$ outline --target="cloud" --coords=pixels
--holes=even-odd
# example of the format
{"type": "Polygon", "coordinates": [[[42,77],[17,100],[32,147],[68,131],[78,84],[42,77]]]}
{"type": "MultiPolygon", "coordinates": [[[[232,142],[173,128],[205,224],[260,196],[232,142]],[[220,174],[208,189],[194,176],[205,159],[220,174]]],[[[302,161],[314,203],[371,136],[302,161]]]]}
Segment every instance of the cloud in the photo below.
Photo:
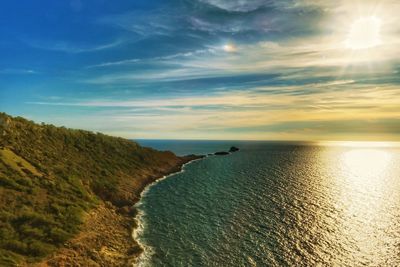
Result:
{"type": "Polygon", "coordinates": [[[236,35],[242,33],[242,34],[247,33],[259,31],[267,32],[270,28],[267,19],[255,21],[251,21],[242,17],[238,17],[226,18],[222,21],[218,17],[217,19],[209,17],[192,16],[187,18],[187,22],[189,29],[214,35],[221,34],[234,34],[236,35]]]}
{"type": "Polygon", "coordinates": [[[40,73],[36,71],[31,69],[18,69],[8,68],[6,69],[2,69],[0,70],[0,74],[38,74],[40,73]]]}
{"type": "Polygon", "coordinates": [[[337,6],[337,3],[332,3],[328,1],[322,0],[199,0],[200,2],[205,3],[230,12],[244,12],[242,13],[252,12],[264,8],[269,8],[281,10],[288,9],[294,9],[317,8],[325,8],[337,6]]]}
{"type": "Polygon", "coordinates": [[[216,49],[210,48],[206,49],[200,49],[193,51],[177,53],[169,55],[149,58],[147,58],[137,59],[139,58],[121,60],[117,61],[106,62],[98,64],[88,66],[85,68],[95,68],[106,67],[115,66],[128,65],[136,63],[145,62],[166,61],[173,59],[189,57],[208,53],[214,53],[216,49]]]}
{"type": "Polygon", "coordinates": [[[158,35],[168,35],[172,33],[180,30],[181,26],[179,22],[183,16],[181,14],[173,13],[171,9],[156,9],[158,10],[147,11],[143,11],[139,10],[127,12],[122,14],[110,15],[99,18],[97,21],[98,24],[108,25],[122,29],[136,34],[140,37],[144,38],[149,36],[158,35]]]}
{"type": "Polygon", "coordinates": [[[122,40],[116,40],[112,42],[103,44],[95,44],[97,45],[89,44],[81,44],[73,43],[65,41],[57,41],[35,40],[23,40],[30,46],[39,49],[54,51],[58,51],[72,54],[85,53],[100,51],[108,49],[114,48],[124,43],[122,40]]]}
{"type": "Polygon", "coordinates": [[[200,0],[200,2],[206,3],[214,6],[228,11],[241,12],[246,12],[253,11],[271,4],[272,1],[260,0],[200,0]]]}
{"type": "Polygon", "coordinates": [[[150,83],[159,82],[164,82],[185,81],[204,78],[217,77],[223,75],[215,69],[202,70],[186,67],[188,68],[178,68],[162,70],[148,70],[129,72],[123,72],[119,73],[107,74],[84,80],[81,81],[84,83],[90,84],[109,85],[128,84],[134,82],[150,83]]]}
{"type": "Polygon", "coordinates": [[[140,125],[142,137],[147,136],[152,133],[163,132],[163,138],[180,136],[184,134],[190,138],[203,136],[203,138],[235,136],[244,138],[263,139],[267,138],[282,139],[296,136],[305,138],[307,133],[313,137],[337,134],[354,133],[370,135],[389,134],[396,128],[395,121],[400,115],[397,108],[399,99],[396,86],[388,86],[377,88],[364,85],[354,89],[354,83],[350,81],[327,81],[326,83],[310,84],[310,87],[317,87],[322,90],[315,90],[312,94],[300,95],[292,94],[292,92],[304,90],[303,86],[271,87],[263,90],[279,90],[281,94],[261,94],[258,87],[246,92],[223,92],[207,96],[179,97],[154,97],[137,98],[133,100],[97,100],[62,102],[58,99],[48,102],[28,103],[38,105],[69,106],[75,109],[84,108],[87,112],[92,109],[97,112],[98,127],[104,127],[104,121],[109,121],[107,131],[129,136],[130,131],[122,132],[126,125],[140,125]]]}
{"type": "MultiPolygon", "coordinates": [[[[313,83],[306,85],[280,86],[270,86],[249,88],[247,91],[223,92],[216,92],[209,96],[175,97],[148,97],[131,100],[98,100],[63,102],[32,102],[29,104],[44,105],[69,106],[114,108],[118,107],[125,108],[163,108],[174,109],[186,112],[182,107],[198,108],[203,107],[205,111],[209,109],[213,110],[219,107],[251,108],[260,109],[280,109],[299,111],[302,109],[307,110],[324,110],[328,109],[345,110],[369,107],[384,108],[395,106],[398,99],[396,86],[390,85],[375,87],[363,84],[358,84],[354,81],[327,81],[324,83],[313,83]],[[292,93],[307,90],[304,88],[313,88],[310,94],[305,94],[301,95],[292,93]],[[275,94],[276,90],[281,93],[275,94]],[[352,88],[351,92],[348,88],[352,88]]],[[[307,116],[315,116],[312,113],[307,116]]],[[[371,111],[365,110],[366,114],[371,111]]],[[[392,112],[391,107],[388,111],[392,112]]]]}
{"type": "Polygon", "coordinates": [[[313,79],[320,77],[336,77],[340,80],[353,80],[352,76],[357,76],[374,73],[382,75],[392,76],[393,68],[400,60],[397,51],[399,46],[391,44],[383,45],[380,49],[369,51],[362,51],[355,53],[342,46],[341,39],[336,37],[310,37],[295,39],[281,43],[265,41],[248,44],[223,43],[211,45],[207,48],[157,57],[138,59],[129,59],[112,62],[106,62],[90,66],[87,68],[95,68],[117,66],[128,66],[136,63],[138,67],[134,69],[125,68],[106,74],[102,73],[97,76],[82,80],[84,83],[109,85],[126,84],[133,82],[161,82],[188,81],[221,77],[230,77],[264,73],[275,74],[286,80],[299,81],[306,78],[313,79]],[[234,48],[234,53],[226,53],[227,44],[234,48]]]}

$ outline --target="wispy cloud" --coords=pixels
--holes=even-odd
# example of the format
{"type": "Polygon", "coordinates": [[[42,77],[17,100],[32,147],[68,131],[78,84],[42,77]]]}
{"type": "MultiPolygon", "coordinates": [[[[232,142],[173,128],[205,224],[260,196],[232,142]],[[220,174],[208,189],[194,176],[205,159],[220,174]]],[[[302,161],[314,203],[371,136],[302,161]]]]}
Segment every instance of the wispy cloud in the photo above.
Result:
{"type": "MultiPolygon", "coordinates": [[[[100,100],[60,102],[55,101],[41,102],[31,102],[28,104],[43,105],[68,106],[85,107],[108,108],[124,108],[128,109],[137,108],[172,110],[185,113],[192,110],[196,112],[218,112],[230,110],[230,112],[257,111],[274,110],[280,112],[283,110],[296,112],[296,117],[301,117],[302,111],[304,111],[303,116],[311,118],[325,118],[333,116],[327,116],[326,112],[334,111],[333,117],[337,117],[340,114],[346,118],[349,114],[345,113],[350,109],[358,109],[369,116],[375,117],[385,115],[381,114],[370,115],[371,109],[363,110],[367,107],[383,110],[390,113],[395,112],[392,107],[396,106],[399,97],[397,94],[397,87],[392,85],[372,87],[368,85],[359,84],[355,84],[355,81],[329,81],[325,83],[310,84],[306,86],[311,88],[315,87],[323,90],[315,90],[308,94],[299,95],[292,92],[304,90],[302,86],[270,87],[254,88],[245,92],[226,92],[216,93],[210,96],[206,96],[166,98],[143,98],[132,100],[100,100]],[[268,93],[274,90],[279,90],[280,94],[268,93]],[[349,91],[350,85],[353,90],[349,91]],[[307,112],[312,110],[313,114],[307,112]],[[359,96],[362,91],[362,97],[359,96]]],[[[287,115],[279,115],[279,117],[284,117],[287,115]]],[[[166,117],[170,113],[165,113],[166,117]]]]}
{"type": "Polygon", "coordinates": [[[106,62],[98,64],[88,66],[85,68],[95,68],[106,67],[115,66],[128,65],[141,62],[152,62],[163,61],[167,61],[172,59],[189,57],[208,53],[215,53],[215,49],[211,48],[207,48],[209,49],[200,49],[193,51],[176,53],[174,54],[163,56],[148,58],[147,58],[137,59],[139,58],[121,60],[117,61],[106,62]]]}
{"type": "Polygon", "coordinates": [[[399,98],[397,87],[392,85],[372,87],[347,80],[342,81],[330,81],[323,83],[310,84],[309,87],[319,88],[310,94],[297,95],[292,92],[303,90],[302,86],[291,86],[275,88],[262,88],[266,91],[271,90],[280,90],[281,94],[260,94],[260,87],[246,92],[222,93],[206,96],[163,98],[144,98],[132,100],[99,100],[60,102],[55,101],[30,103],[37,105],[72,106],[76,108],[91,108],[102,111],[97,116],[102,122],[92,127],[104,128],[104,121],[108,121],[107,132],[133,137],[131,131],[123,132],[127,125],[141,125],[139,132],[147,137],[153,133],[162,132],[164,138],[176,136],[182,134],[192,138],[198,137],[207,138],[222,136],[240,136],[244,138],[273,138],[278,139],[299,137],[306,133],[313,137],[323,134],[347,134],[352,131],[361,134],[362,130],[371,127],[369,134],[376,133],[391,134],[394,122],[400,120],[400,114],[397,108],[399,98]],[[358,124],[363,128],[356,129],[358,124]]]}
{"type": "Polygon", "coordinates": [[[319,44],[315,38],[303,39],[280,44],[275,42],[261,42],[250,44],[239,44],[235,46],[235,53],[224,52],[223,45],[216,45],[194,51],[144,59],[129,59],[111,62],[107,62],[90,66],[87,68],[95,68],[117,66],[124,66],[141,63],[152,64],[158,67],[153,69],[140,69],[136,70],[124,69],[108,74],[100,74],[82,82],[93,84],[120,84],[134,82],[161,82],[178,81],[219,77],[242,76],[247,74],[262,73],[276,73],[283,78],[295,80],[315,77],[328,76],[341,78],[373,72],[387,74],[392,73],[394,67],[400,60],[400,56],[395,53],[398,45],[388,44],[374,52],[369,51],[353,52],[344,49],[340,39],[327,38],[319,44]],[[310,68],[313,72],[307,72],[310,68]]]}
{"type": "Polygon", "coordinates": [[[253,11],[261,7],[267,6],[268,4],[272,4],[268,1],[260,0],[251,0],[247,1],[237,0],[200,0],[200,2],[206,3],[217,7],[228,11],[245,12],[253,11]]]}
{"type": "Polygon", "coordinates": [[[165,8],[145,12],[140,10],[126,12],[126,13],[105,16],[97,20],[97,23],[101,25],[110,25],[134,33],[143,38],[154,35],[167,35],[180,30],[179,22],[183,15],[175,13],[171,13],[171,9],[165,9],[165,8]]]}
{"type": "Polygon", "coordinates": [[[114,48],[124,43],[122,40],[116,40],[112,42],[108,43],[100,44],[83,44],[73,43],[66,41],[37,40],[30,39],[28,40],[24,40],[25,43],[32,47],[39,49],[54,51],[58,51],[68,53],[74,54],[81,53],[86,53],[100,51],[108,49],[114,48]]]}
{"type": "Polygon", "coordinates": [[[7,68],[5,69],[0,69],[0,74],[38,74],[41,73],[37,71],[32,69],[25,69],[11,68],[7,68]]]}

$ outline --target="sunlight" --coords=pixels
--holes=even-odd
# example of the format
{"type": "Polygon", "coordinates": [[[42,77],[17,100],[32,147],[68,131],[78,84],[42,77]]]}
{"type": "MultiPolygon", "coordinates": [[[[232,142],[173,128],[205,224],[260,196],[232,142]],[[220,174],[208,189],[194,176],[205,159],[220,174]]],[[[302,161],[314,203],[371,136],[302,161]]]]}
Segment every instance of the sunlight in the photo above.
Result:
{"type": "Polygon", "coordinates": [[[385,170],[388,165],[390,161],[391,155],[386,151],[377,149],[373,149],[369,148],[365,149],[359,148],[361,149],[352,149],[344,153],[343,158],[344,163],[348,170],[351,174],[362,179],[372,177],[378,175],[385,170]]]}
{"type": "Polygon", "coordinates": [[[386,244],[390,240],[389,235],[383,234],[389,231],[392,218],[388,212],[391,208],[388,199],[395,197],[393,186],[396,182],[396,168],[394,163],[396,156],[390,146],[379,146],[379,142],[352,142],[348,142],[347,146],[342,146],[342,150],[340,158],[338,162],[341,170],[337,174],[337,183],[340,194],[337,200],[340,206],[342,222],[340,229],[343,239],[342,243],[349,239],[358,250],[352,254],[356,258],[367,258],[375,260],[379,262],[379,256],[386,253],[386,244]]]}
{"type": "Polygon", "coordinates": [[[354,21],[350,29],[345,42],[347,48],[355,50],[366,49],[375,47],[382,44],[381,35],[381,28],[382,22],[380,18],[373,16],[369,17],[363,17],[358,19],[354,21]]]}
{"type": "Polygon", "coordinates": [[[326,39],[321,41],[321,49],[326,48],[326,60],[327,64],[342,65],[341,75],[351,71],[355,71],[354,67],[365,70],[369,73],[373,73],[391,67],[391,63],[393,56],[398,54],[398,45],[399,40],[398,29],[399,29],[395,4],[382,1],[382,3],[377,4],[372,1],[364,0],[366,1],[342,1],[338,3],[337,11],[323,24],[328,34],[326,39]]]}
{"type": "Polygon", "coordinates": [[[321,141],[316,143],[323,146],[333,146],[337,147],[337,146],[341,147],[358,148],[379,148],[396,147],[400,147],[400,142],[394,142],[396,141],[391,142],[373,141],[321,141]]]}

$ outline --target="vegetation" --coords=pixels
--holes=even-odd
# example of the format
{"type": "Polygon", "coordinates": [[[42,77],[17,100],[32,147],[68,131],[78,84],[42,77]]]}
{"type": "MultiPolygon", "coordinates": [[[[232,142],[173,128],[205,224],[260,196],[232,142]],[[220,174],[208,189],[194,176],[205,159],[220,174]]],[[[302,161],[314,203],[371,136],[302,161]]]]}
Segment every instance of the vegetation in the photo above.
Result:
{"type": "Polygon", "coordinates": [[[174,167],[180,159],[170,152],[161,152],[140,146],[135,142],[98,133],[63,128],[43,124],[39,125],[20,117],[14,118],[0,112],[0,266],[14,266],[21,262],[35,262],[50,254],[79,232],[80,227],[85,217],[85,213],[102,201],[108,201],[118,207],[130,206],[135,202],[144,184],[140,178],[160,174],[174,167]]]}

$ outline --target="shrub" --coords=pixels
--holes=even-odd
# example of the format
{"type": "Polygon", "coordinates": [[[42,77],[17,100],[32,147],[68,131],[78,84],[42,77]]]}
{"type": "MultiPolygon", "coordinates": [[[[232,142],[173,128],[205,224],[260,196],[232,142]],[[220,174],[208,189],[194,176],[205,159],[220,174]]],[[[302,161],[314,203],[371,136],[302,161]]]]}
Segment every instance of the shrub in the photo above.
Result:
{"type": "Polygon", "coordinates": [[[44,226],[42,229],[40,228],[33,227],[29,225],[23,224],[19,229],[19,233],[23,235],[25,239],[26,238],[29,238],[40,239],[44,237],[45,237],[45,235],[43,230],[44,226]]]}
{"type": "Polygon", "coordinates": [[[49,244],[44,243],[39,241],[32,241],[29,245],[27,253],[32,256],[37,257],[41,257],[45,256],[49,254],[56,249],[55,248],[55,247],[49,244]]]}
{"type": "Polygon", "coordinates": [[[65,231],[59,228],[52,228],[50,232],[50,238],[53,240],[54,244],[62,243],[66,242],[70,237],[71,239],[72,234],[65,231]]]}
{"type": "Polygon", "coordinates": [[[24,243],[20,241],[16,240],[8,240],[3,246],[3,248],[6,248],[16,253],[21,254],[25,254],[27,250],[27,245],[24,243]]]}
{"type": "Polygon", "coordinates": [[[0,243],[1,245],[4,241],[13,239],[16,233],[15,233],[14,229],[9,223],[5,222],[4,223],[0,223],[0,243]]]}
{"type": "Polygon", "coordinates": [[[45,214],[40,214],[33,211],[27,211],[25,212],[24,212],[16,218],[14,222],[18,225],[27,224],[37,227],[42,227],[49,224],[54,224],[54,222],[50,216],[45,214]]]}
{"type": "Polygon", "coordinates": [[[0,266],[19,266],[19,264],[17,263],[21,262],[22,258],[23,257],[18,254],[14,253],[8,250],[2,249],[0,249],[0,266]]]}
{"type": "Polygon", "coordinates": [[[22,187],[12,179],[7,177],[0,177],[0,186],[1,186],[19,191],[23,188],[22,187]]]}

